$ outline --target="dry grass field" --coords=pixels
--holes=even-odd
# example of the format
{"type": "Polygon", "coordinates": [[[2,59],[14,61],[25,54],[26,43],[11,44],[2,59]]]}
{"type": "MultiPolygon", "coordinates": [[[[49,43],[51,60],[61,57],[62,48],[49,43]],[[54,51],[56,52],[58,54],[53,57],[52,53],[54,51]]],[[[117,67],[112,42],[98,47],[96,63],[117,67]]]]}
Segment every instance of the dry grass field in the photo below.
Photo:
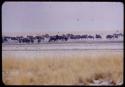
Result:
{"type": "Polygon", "coordinates": [[[4,84],[11,85],[88,85],[92,83],[93,83],[94,80],[103,80],[112,81],[112,82],[115,86],[118,81],[122,81],[123,83],[123,53],[118,51],[113,51],[105,52],[107,51],[101,52],[88,52],[90,51],[84,52],[85,51],[82,52],[72,53],[62,54],[58,54],[58,52],[55,52],[55,57],[53,53],[53,55],[47,55],[39,56],[37,55],[32,58],[31,59],[29,55],[29,58],[16,58],[18,57],[13,55],[9,56],[4,54],[2,54],[3,58],[2,59],[2,76],[4,84]]]}

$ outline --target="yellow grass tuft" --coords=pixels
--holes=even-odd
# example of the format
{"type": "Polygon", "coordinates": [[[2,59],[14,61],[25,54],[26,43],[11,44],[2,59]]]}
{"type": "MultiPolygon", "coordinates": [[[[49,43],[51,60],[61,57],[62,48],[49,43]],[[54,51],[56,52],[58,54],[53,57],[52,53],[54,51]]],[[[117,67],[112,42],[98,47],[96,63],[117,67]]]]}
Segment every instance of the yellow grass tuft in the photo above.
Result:
{"type": "Polygon", "coordinates": [[[26,84],[30,85],[34,84],[35,85],[58,85],[62,84],[63,85],[77,85],[81,84],[88,85],[90,82],[91,84],[93,80],[105,79],[106,80],[112,80],[115,82],[117,82],[119,80],[123,81],[123,53],[121,52],[98,52],[94,53],[88,52],[86,53],[82,52],[84,53],[79,53],[64,55],[56,55],[56,54],[52,56],[37,56],[34,58],[17,58],[14,56],[5,56],[5,54],[3,59],[2,57],[2,69],[3,75],[2,73],[4,83],[10,85],[17,85],[15,84],[22,85],[26,85],[26,84]]]}

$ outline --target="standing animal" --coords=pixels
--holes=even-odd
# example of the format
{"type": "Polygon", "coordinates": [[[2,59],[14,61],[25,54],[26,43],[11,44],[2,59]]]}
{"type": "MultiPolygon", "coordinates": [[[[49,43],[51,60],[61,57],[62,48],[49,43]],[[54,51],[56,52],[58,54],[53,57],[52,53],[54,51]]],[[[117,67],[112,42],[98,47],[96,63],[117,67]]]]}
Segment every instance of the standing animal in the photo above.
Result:
{"type": "Polygon", "coordinates": [[[106,37],[107,39],[111,39],[115,37],[112,35],[107,35],[106,37]]]}
{"type": "Polygon", "coordinates": [[[2,37],[2,43],[8,42],[8,39],[6,37],[2,37]]]}
{"type": "Polygon", "coordinates": [[[81,37],[79,38],[83,39],[87,39],[87,35],[81,35],[81,37]]]}
{"type": "Polygon", "coordinates": [[[68,39],[65,35],[59,36],[60,35],[56,35],[57,40],[67,41],[68,39]]]}
{"type": "Polygon", "coordinates": [[[54,41],[54,43],[57,39],[56,36],[50,36],[49,41],[49,42],[54,41]]]}
{"type": "Polygon", "coordinates": [[[44,42],[44,37],[42,36],[38,36],[34,37],[36,38],[38,43],[39,43],[43,40],[44,42]]]}
{"type": "Polygon", "coordinates": [[[59,36],[60,35],[56,35],[54,36],[50,36],[49,42],[55,41],[54,42],[59,40],[63,41],[67,41],[68,39],[65,35],[59,36]]]}
{"type": "Polygon", "coordinates": [[[89,34],[87,38],[94,39],[94,36],[90,35],[89,34]]]}
{"type": "Polygon", "coordinates": [[[26,38],[23,38],[22,41],[24,43],[30,43],[30,39],[26,38]]]}
{"type": "Polygon", "coordinates": [[[96,34],[95,38],[100,39],[102,38],[102,36],[98,34],[96,34]]]}
{"type": "Polygon", "coordinates": [[[71,34],[70,39],[80,39],[82,37],[79,35],[72,35],[71,34]]]}

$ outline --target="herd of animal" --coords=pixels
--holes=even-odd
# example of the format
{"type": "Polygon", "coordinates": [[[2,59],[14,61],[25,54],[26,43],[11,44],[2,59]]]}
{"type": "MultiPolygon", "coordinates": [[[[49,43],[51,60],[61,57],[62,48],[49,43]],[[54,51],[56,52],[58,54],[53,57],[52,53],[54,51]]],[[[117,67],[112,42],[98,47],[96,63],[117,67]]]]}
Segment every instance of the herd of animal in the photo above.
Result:
{"type": "MultiPolygon", "coordinates": [[[[57,35],[59,34],[55,35],[52,35],[47,34],[43,35],[39,35],[35,36],[29,35],[31,36],[27,35],[26,37],[22,36],[14,36],[16,37],[8,36],[2,36],[2,43],[11,43],[12,42],[21,44],[22,43],[33,43],[31,44],[35,43],[48,42],[66,41],[71,40],[87,40],[102,39],[103,38],[102,35],[98,34],[92,35],[87,34],[81,35],[67,34],[57,35]]],[[[124,36],[123,35],[122,33],[115,33],[113,34],[109,34],[104,37],[109,40],[113,39],[117,39],[124,36]]]]}

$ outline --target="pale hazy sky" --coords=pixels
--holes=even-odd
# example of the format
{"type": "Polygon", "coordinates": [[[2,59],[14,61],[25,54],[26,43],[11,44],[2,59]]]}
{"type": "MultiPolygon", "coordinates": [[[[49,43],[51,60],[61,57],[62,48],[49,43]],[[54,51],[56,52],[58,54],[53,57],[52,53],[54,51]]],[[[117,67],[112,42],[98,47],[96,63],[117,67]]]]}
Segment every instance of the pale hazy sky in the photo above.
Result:
{"type": "Polygon", "coordinates": [[[123,31],[123,3],[117,2],[73,2],[5,2],[2,6],[2,31],[3,33],[12,32],[22,32],[20,33],[29,32],[68,32],[73,31],[71,32],[84,31],[90,31],[94,32],[99,31],[117,31],[115,30],[123,31]]]}

